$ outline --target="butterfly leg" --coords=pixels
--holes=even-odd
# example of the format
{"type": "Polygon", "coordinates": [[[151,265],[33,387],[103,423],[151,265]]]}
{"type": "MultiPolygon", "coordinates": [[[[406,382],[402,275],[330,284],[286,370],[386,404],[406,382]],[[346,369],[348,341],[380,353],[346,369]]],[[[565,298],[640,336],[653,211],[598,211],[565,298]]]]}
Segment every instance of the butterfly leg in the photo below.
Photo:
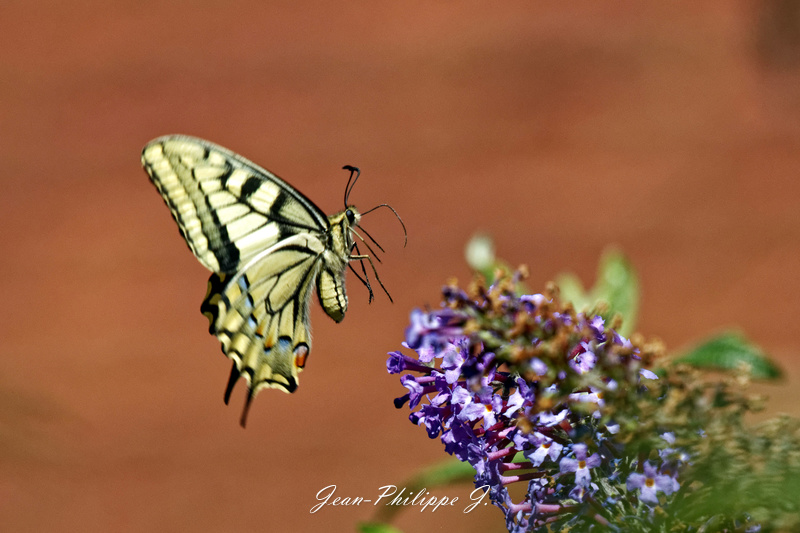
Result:
{"type": "Polygon", "coordinates": [[[353,267],[351,263],[348,263],[348,266],[353,273],[360,282],[365,285],[369,292],[369,304],[374,300],[374,294],[371,285],[369,282],[368,276],[366,276],[366,269],[361,261],[362,270],[364,271],[365,277],[363,279],[353,267]]]}
{"type": "Polygon", "coordinates": [[[380,279],[376,268],[372,259],[370,255],[351,255],[348,260],[368,260],[374,273],[377,280],[381,287],[387,295],[391,303],[393,303],[393,300],[390,294],[380,279]]]}

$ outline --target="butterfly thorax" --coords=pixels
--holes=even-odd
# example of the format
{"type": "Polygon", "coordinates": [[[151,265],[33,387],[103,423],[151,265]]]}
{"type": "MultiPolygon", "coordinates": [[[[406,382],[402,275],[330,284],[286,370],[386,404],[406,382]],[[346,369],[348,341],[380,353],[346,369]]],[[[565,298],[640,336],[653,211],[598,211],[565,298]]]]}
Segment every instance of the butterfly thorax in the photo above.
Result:
{"type": "Polygon", "coordinates": [[[358,225],[361,218],[360,214],[354,206],[348,206],[345,210],[328,217],[330,228],[328,235],[328,242],[327,251],[341,259],[344,267],[346,266],[353,244],[352,229],[358,225]]]}

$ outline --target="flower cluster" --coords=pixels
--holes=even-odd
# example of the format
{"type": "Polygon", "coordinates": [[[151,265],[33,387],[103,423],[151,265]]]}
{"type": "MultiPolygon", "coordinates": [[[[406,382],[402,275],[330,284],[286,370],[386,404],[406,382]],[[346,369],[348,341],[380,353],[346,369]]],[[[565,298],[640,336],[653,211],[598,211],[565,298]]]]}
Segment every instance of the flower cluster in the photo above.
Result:
{"type": "Polygon", "coordinates": [[[397,408],[409,406],[411,422],[425,428],[430,438],[440,438],[447,452],[475,467],[475,485],[489,491],[492,503],[503,510],[509,531],[531,531],[605,523],[604,507],[622,508],[631,516],[648,514],[679,488],[678,475],[684,463],[673,444],[674,436],[665,431],[643,439],[637,432],[636,398],[646,395],[658,378],[649,368],[660,347],[618,335],[612,322],[599,315],[581,313],[560,301],[554,286],[540,294],[518,296],[514,291],[518,277],[507,277],[488,287],[477,281],[466,292],[453,285],[444,288],[444,304],[439,310],[413,310],[404,346],[415,353],[413,357],[398,351],[388,354],[387,371],[399,375],[407,393],[394,401],[397,408]]]}

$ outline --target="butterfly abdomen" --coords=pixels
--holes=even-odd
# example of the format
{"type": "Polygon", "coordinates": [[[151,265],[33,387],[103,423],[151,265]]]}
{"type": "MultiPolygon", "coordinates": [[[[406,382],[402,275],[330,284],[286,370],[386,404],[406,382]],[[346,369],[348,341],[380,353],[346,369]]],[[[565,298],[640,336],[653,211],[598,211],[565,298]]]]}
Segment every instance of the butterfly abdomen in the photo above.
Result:
{"type": "Polygon", "coordinates": [[[324,267],[320,272],[317,279],[317,287],[318,297],[321,304],[326,313],[337,323],[342,321],[348,306],[348,301],[345,289],[343,272],[335,272],[324,267]]]}

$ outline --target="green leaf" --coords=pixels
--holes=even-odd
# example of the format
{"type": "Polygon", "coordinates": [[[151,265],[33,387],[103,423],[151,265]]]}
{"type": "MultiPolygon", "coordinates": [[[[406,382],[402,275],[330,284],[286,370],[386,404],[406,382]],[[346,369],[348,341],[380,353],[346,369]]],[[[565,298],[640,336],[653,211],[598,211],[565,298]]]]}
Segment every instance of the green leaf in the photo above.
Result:
{"type": "Polygon", "coordinates": [[[357,530],[361,533],[403,533],[401,530],[395,527],[388,524],[375,522],[367,522],[359,524],[357,530]]]}
{"type": "MultiPolygon", "coordinates": [[[[496,274],[499,270],[505,277],[510,275],[515,271],[506,262],[496,257],[493,240],[489,235],[481,233],[476,233],[468,242],[465,248],[465,259],[469,266],[476,272],[481,274],[489,285],[493,284],[496,280],[496,274]]],[[[530,292],[522,282],[518,282],[515,289],[518,294],[528,294],[530,292]]]]}
{"type": "Polygon", "coordinates": [[[437,486],[460,482],[472,482],[475,475],[475,470],[469,463],[460,461],[456,459],[449,459],[440,463],[427,468],[421,471],[404,485],[412,489],[433,486],[437,486]]]}
{"type": "Polygon", "coordinates": [[[594,302],[590,295],[583,286],[580,280],[576,275],[569,273],[564,273],[556,276],[556,283],[559,287],[560,295],[563,300],[571,302],[576,309],[582,310],[592,306],[594,302]]]}
{"type": "Polygon", "coordinates": [[[465,257],[468,264],[474,271],[482,273],[485,275],[488,271],[489,275],[493,275],[492,271],[497,261],[493,241],[489,235],[481,233],[475,233],[468,242],[465,248],[465,257]]]}
{"type": "Polygon", "coordinates": [[[577,276],[568,273],[557,276],[556,283],[559,287],[562,299],[572,302],[577,310],[582,311],[599,312],[605,319],[609,319],[618,313],[622,316],[623,322],[618,332],[625,336],[630,335],[635,329],[640,293],[638,277],[631,263],[623,253],[610,247],[603,254],[599,262],[597,280],[595,286],[589,290],[585,289],[577,276]]]}
{"type": "MultiPolygon", "coordinates": [[[[557,276],[556,280],[563,300],[572,302],[577,310],[594,312],[608,319],[619,313],[624,320],[619,330],[620,335],[628,336],[634,331],[639,301],[639,284],[638,277],[631,263],[622,252],[609,248],[602,254],[598,268],[597,282],[591,290],[585,289],[577,276],[568,273],[557,276]]],[[[471,268],[484,276],[488,284],[494,283],[497,270],[509,275],[513,270],[507,263],[496,257],[493,241],[489,235],[479,233],[474,235],[465,247],[465,258],[471,268]]],[[[531,292],[520,282],[516,291],[521,294],[531,292]]]]}
{"type": "Polygon", "coordinates": [[[743,363],[749,364],[751,376],[758,379],[776,379],[782,377],[782,370],[757,346],[751,343],[739,332],[728,331],[707,340],[679,358],[677,362],[683,362],[699,368],[725,370],[733,370],[743,363]]]}

